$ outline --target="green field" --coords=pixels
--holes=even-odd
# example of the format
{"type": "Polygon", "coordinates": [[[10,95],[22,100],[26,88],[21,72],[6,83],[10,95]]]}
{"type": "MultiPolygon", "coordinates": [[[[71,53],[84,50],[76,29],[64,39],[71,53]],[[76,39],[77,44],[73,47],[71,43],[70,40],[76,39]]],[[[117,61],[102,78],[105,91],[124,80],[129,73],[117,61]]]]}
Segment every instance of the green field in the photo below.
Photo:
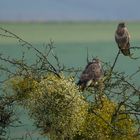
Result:
{"type": "MultiPolygon", "coordinates": [[[[77,23],[69,22],[66,23],[60,22],[57,23],[50,22],[46,23],[0,23],[0,27],[2,27],[16,34],[25,40],[29,42],[39,49],[43,51],[43,46],[49,42],[49,40],[54,40],[55,51],[59,58],[61,63],[69,67],[84,68],[86,64],[87,48],[89,52],[89,58],[95,57],[99,57],[102,61],[107,62],[113,63],[113,62],[118,51],[118,49],[114,39],[114,33],[116,29],[118,22],[75,22],[77,23]]],[[[8,38],[0,37],[0,53],[4,54],[4,55],[16,58],[17,56],[18,58],[22,55],[22,51],[25,50],[27,53],[26,58],[27,56],[27,61],[33,61],[35,57],[34,52],[28,52],[26,48],[21,48],[21,47],[17,40],[8,38]]],[[[140,66],[140,60],[132,60],[128,57],[121,55],[120,56],[115,67],[115,70],[124,71],[128,74],[131,74],[136,71],[138,66],[140,66]]],[[[131,46],[140,46],[140,22],[127,22],[127,26],[131,36],[131,46]]],[[[29,123],[31,128],[30,121],[23,117],[26,125],[23,130],[29,129],[29,123]]],[[[135,81],[138,86],[140,85],[140,75],[137,75],[135,81]]],[[[133,51],[135,57],[140,56],[140,50],[133,51]]],[[[50,62],[54,63],[53,62],[50,57],[50,62]]],[[[22,134],[22,130],[20,130],[20,134],[22,134]]]]}
{"type": "MultiPolygon", "coordinates": [[[[90,23],[84,22],[75,22],[77,23],[70,22],[65,23],[61,22],[55,23],[48,22],[50,23],[0,23],[0,26],[6,28],[22,37],[26,40],[35,43],[43,43],[49,40],[49,39],[53,39],[55,42],[60,43],[71,43],[75,42],[82,43],[104,42],[110,42],[114,41],[114,32],[117,26],[118,22],[88,22],[90,23]]],[[[127,26],[132,36],[133,41],[135,41],[140,40],[139,32],[140,26],[139,27],[140,23],[138,22],[129,22],[128,21],[127,26]]],[[[11,41],[7,41],[7,43],[12,43],[11,41]]]]}
{"type": "MultiPolygon", "coordinates": [[[[88,22],[90,23],[83,22],[79,22],[75,23],[71,22],[65,23],[61,22],[55,23],[48,22],[50,23],[0,23],[0,26],[9,30],[16,34],[25,40],[31,43],[35,46],[41,49],[41,47],[49,42],[49,40],[53,40],[56,48],[55,50],[63,63],[67,65],[81,66],[85,65],[86,51],[88,47],[90,59],[92,56],[95,57],[97,56],[104,61],[108,61],[112,62],[113,61],[118,49],[116,44],[114,40],[114,33],[116,29],[117,23],[118,22],[88,22]]],[[[11,56],[20,55],[19,45],[16,40],[12,39],[2,38],[0,38],[0,51],[5,52],[9,55],[11,56]]],[[[127,25],[132,38],[131,41],[132,46],[139,46],[140,42],[140,23],[138,22],[128,22],[127,25]]],[[[130,66],[131,60],[126,57],[120,57],[122,61],[118,63],[128,61],[128,66],[129,64],[130,66]]],[[[140,53],[136,51],[135,50],[135,54],[137,55],[140,53]]]]}

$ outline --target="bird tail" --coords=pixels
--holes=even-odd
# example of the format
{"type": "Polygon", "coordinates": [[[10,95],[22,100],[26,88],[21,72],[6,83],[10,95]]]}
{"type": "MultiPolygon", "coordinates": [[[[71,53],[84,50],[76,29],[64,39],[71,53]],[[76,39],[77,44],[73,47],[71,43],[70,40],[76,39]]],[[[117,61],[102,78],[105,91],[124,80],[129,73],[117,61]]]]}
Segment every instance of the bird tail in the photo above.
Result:
{"type": "Polygon", "coordinates": [[[121,49],[121,53],[122,51],[123,55],[128,56],[132,55],[130,53],[130,49],[121,49]]]}
{"type": "Polygon", "coordinates": [[[81,91],[85,91],[83,90],[87,87],[86,86],[85,82],[83,82],[79,80],[77,83],[77,86],[79,86],[79,88],[81,91]]]}
{"type": "Polygon", "coordinates": [[[121,48],[121,52],[126,56],[130,56],[131,55],[130,52],[130,43],[129,42],[124,46],[126,47],[121,48]]]}
{"type": "Polygon", "coordinates": [[[79,80],[77,83],[78,87],[79,86],[81,85],[81,81],[79,80]]]}

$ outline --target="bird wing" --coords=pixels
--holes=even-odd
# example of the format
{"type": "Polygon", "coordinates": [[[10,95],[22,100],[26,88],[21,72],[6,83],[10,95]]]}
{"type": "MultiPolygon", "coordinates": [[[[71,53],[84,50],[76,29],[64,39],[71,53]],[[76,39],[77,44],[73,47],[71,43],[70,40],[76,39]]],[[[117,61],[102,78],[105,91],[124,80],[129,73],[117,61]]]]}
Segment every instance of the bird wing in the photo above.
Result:
{"type": "Polygon", "coordinates": [[[88,81],[92,79],[93,79],[94,75],[94,67],[93,63],[91,63],[87,65],[85,69],[81,75],[80,80],[83,81],[88,81]]]}
{"type": "Polygon", "coordinates": [[[100,65],[99,64],[94,62],[95,63],[91,63],[87,65],[81,76],[80,80],[82,81],[86,81],[93,80],[95,81],[99,80],[102,74],[102,70],[100,65]]]}

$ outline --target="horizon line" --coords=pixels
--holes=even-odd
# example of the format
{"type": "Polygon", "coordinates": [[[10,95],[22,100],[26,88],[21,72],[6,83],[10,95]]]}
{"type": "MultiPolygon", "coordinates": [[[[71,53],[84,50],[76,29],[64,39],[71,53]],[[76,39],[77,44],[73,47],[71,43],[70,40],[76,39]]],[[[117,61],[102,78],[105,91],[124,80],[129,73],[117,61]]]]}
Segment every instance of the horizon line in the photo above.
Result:
{"type": "Polygon", "coordinates": [[[98,19],[96,20],[0,20],[0,23],[58,23],[65,22],[70,23],[87,22],[87,23],[90,22],[117,22],[121,21],[132,22],[140,22],[140,18],[139,20],[135,20],[125,19],[124,20],[120,19],[112,19],[108,20],[98,19]]]}

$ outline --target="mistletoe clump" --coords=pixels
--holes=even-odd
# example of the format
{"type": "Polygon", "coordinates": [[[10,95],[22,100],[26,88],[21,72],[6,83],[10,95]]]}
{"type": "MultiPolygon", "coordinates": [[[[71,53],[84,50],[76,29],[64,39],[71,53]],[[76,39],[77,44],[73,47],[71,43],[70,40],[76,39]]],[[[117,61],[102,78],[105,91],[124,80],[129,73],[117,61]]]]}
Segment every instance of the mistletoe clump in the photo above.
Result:
{"type": "Polygon", "coordinates": [[[19,103],[23,105],[25,108],[29,109],[29,113],[30,115],[35,121],[36,126],[40,129],[42,133],[48,135],[52,139],[63,139],[68,137],[72,139],[77,133],[81,133],[85,124],[86,117],[87,115],[88,105],[79,91],[78,88],[73,81],[75,79],[71,78],[66,78],[62,75],[61,74],[61,78],[51,73],[49,73],[38,82],[34,80],[29,77],[24,78],[12,79],[12,84],[15,95],[15,97],[19,103]]]}
{"type": "Polygon", "coordinates": [[[89,111],[87,115],[84,128],[81,134],[82,135],[77,135],[74,140],[79,139],[84,139],[93,140],[97,139],[98,140],[102,139],[107,140],[118,140],[116,139],[125,140],[138,140],[138,138],[136,137],[134,137],[135,131],[135,123],[132,118],[128,115],[123,112],[125,112],[125,108],[122,106],[117,114],[116,113],[117,108],[118,110],[118,106],[113,102],[106,97],[104,96],[103,95],[100,99],[101,102],[96,104],[95,102],[89,109],[89,111]]]}

